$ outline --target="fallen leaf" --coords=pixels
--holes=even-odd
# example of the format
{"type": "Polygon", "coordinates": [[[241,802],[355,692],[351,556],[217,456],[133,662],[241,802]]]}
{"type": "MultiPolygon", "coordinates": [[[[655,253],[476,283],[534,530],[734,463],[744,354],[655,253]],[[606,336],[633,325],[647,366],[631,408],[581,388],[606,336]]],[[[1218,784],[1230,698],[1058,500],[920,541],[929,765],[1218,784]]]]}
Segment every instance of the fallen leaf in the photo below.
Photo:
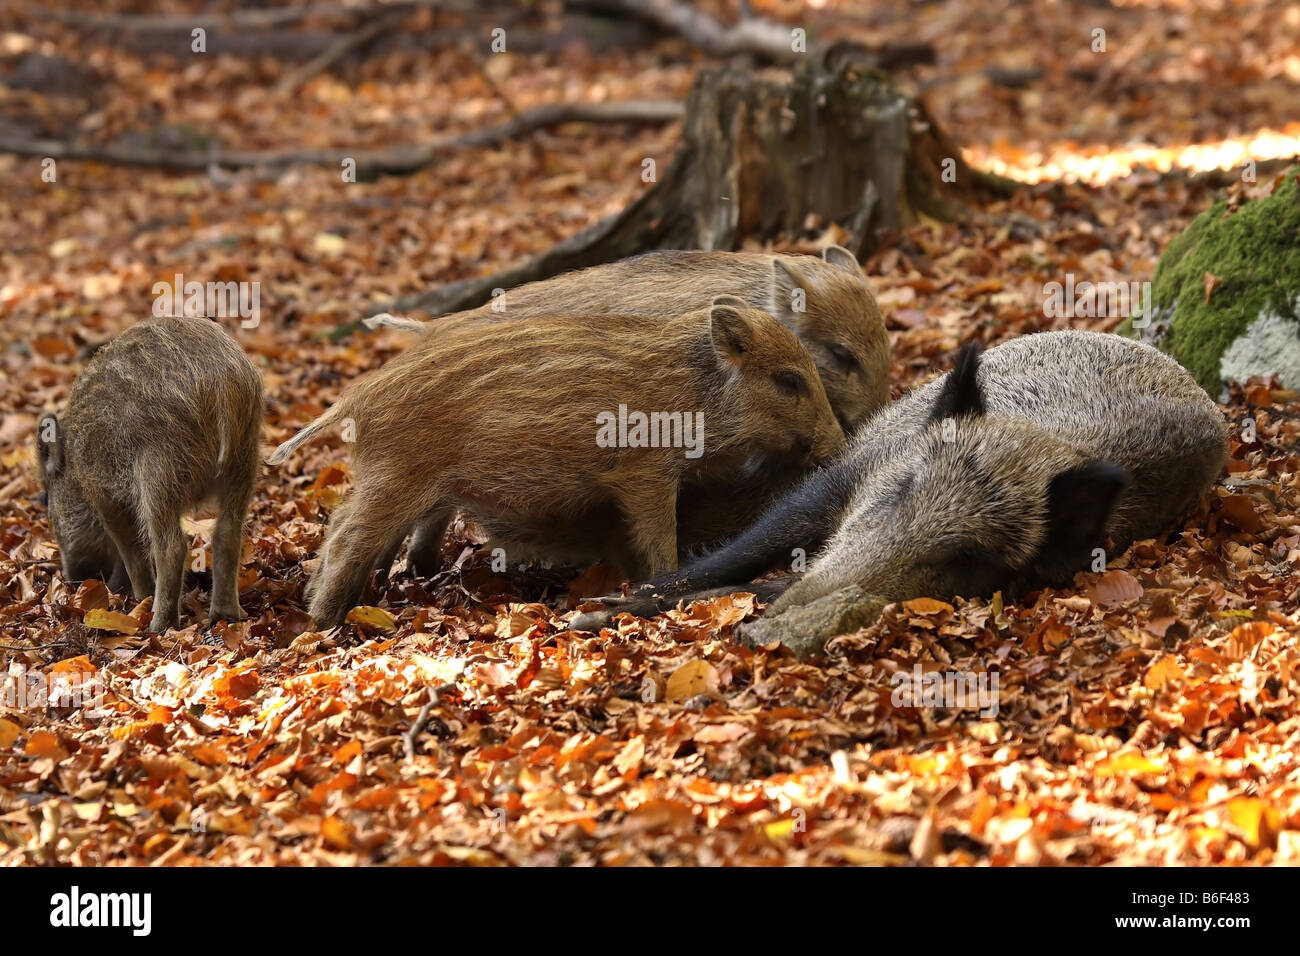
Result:
{"type": "Polygon", "coordinates": [[[667,681],[666,700],[673,701],[686,700],[701,694],[712,697],[719,697],[719,676],[715,667],[707,661],[693,660],[675,670],[667,681]]]}
{"type": "Polygon", "coordinates": [[[396,618],[387,610],[372,606],[356,606],[349,611],[345,621],[367,628],[384,631],[396,631],[396,618]]]}
{"type": "Polygon", "coordinates": [[[954,610],[953,606],[945,602],[926,597],[923,597],[903,602],[902,607],[911,613],[925,615],[944,613],[952,613],[954,610]]]}
{"type": "Polygon", "coordinates": [[[340,255],[347,250],[347,240],[334,233],[323,232],[315,235],[313,242],[313,249],[327,255],[340,255]]]}
{"type": "Polygon", "coordinates": [[[1186,679],[1186,674],[1173,656],[1166,655],[1155,662],[1148,670],[1143,679],[1144,686],[1154,690],[1162,690],[1173,681],[1182,681],[1186,679]]]}
{"type": "Polygon", "coordinates": [[[1221,499],[1219,503],[1220,510],[1225,519],[1238,528],[1251,534],[1258,533],[1263,526],[1254,501],[1246,495],[1237,494],[1227,496],[1221,499]]]}
{"type": "Polygon", "coordinates": [[[345,851],[351,849],[352,837],[352,827],[335,816],[329,816],[322,819],[320,826],[320,832],[325,843],[329,848],[340,851],[345,851]]]}
{"type": "Polygon", "coordinates": [[[1266,801],[1256,798],[1239,797],[1229,801],[1226,808],[1230,822],[1235,829],[1239,830],[1247,842],[1253,846],[1275,845],[1278,831],[1282,829],[1282,818],[1280,813],[1266,801]]]}
{"type": "Polygon", "coordinates": [[[37,730],[30,735],[26,744],[25,751],[30,756],[53,759],[56,763],[70,756],[53,733],[43,730],[37,730]]]}
{"type": "Polygon", "coordinates": [[[1089,596],[1094,603],[1104,607],[1118,606],[1141,597],[1143,593],[1142,585],[1131,574],[1123,570],[1112,570],[1104,573],[1089,590],[1089,596]]]}
{"type": "Polygon", "coordinates": [[[62,660],[51,666],[50,673],[93,673],[97,670],[86,655],[79,656],[62,660]]]}
{"type": "Polygon", "coordinates": [[[104,609],[94,609],[87,612],[82,621],[87,626],[95,629],[112,631],[119,634],[132,635],[138,632],[140,625],[139,621],[129,615],[104,609]]]}
{"type": "Polygon", "coordinates": [[[1204,295],[1206,304],[1210,303],[1213,292],[1222,284],[1222,279],[1206,270],[1203,275],[1203,281],[1204,295]]]}

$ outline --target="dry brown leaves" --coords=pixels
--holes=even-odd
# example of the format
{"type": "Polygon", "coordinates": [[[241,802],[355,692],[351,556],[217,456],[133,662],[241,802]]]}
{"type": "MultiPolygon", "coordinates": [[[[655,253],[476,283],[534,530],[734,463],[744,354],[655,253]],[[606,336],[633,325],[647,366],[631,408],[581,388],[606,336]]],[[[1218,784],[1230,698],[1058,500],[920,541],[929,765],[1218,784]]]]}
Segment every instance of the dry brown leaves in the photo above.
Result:
{"type": "MultiPolygon", "coordinates": [[[[349,485],[342,447],[316,446],[299,472],[266,474],[255,504],[241,576],[247,621],[205,630],[198,587],[187,596],[188,627],[158,638],[142,629],[149,605],[63,579],[30,466],[35,415],[62,402],[87,349],[150,312],[152,282],[173,275],[262,281],[263,325],[235,333],[262,368],[270,397],[266,443],[278,442],[406,341],[397,333],[331,342],[317,335],[395,295],[499,267],[580,228],[638,195],[641,157],[671,155],[677,131],[571,128],[537,136],[535,146],[456,154],[420,175],[340,186],[337,170],[294,169],[279,177],[212,179],[62,162],[57,187],[42,184],[33,164],[0,157],[0,467],[0,656],[13,696],[0,711],[0,863],[903,863],[1259,863],[1300,860],[1300,709],[1296,701],[1300,536],[1296,396],[1255,382],[1226,407],[1237,438],[1228,477],[1169,540],[1140,542],[1108,570],[1017,604],[922,600],[891,607],[875,627],[836,639],[816,664],[732,643],[733,628],[755,608],[743,595],[618,626],[597,638],[561,632],[571,574],[494,572],[465,529],[443,575],[419,583],[402,573],[339,631],[317,632],[299,596],[329,516],[349,485]],[[997,674],[997,710],[895,700],[901,679],[997,674]],[[95,716],[70,705],[70,689],[103,686],[95,716]]],[[[1168,144],[1237,131],[1202,128],[1221,113],[1152,88],[1212,74],[1249,128],[1283,124],[1286,99],[1234,96],[1223,85],[1259,83],[1289,20],[1283,3],[1254,3],[1231,32],[1211,14],[1183,16],[1167,37],[1152,10],[1105,12],[1150,41],[1156,60],[1054,56],[1077,27],[1069,6],[891,4],[847,32],[871,40],[929,39],[940,48],[940,65],[919,70],[937,114],[959,141],[1004,153],[1045,148],[1069,135],[1085,143],[1114,142],[1118,122],[1168,144]],[[984,66],[1043,68],[1043,81],[1015,91],[990,85],[984,66]]],[[[1072,271],[1096,281],[1149,277],[1159,250],[1210,198],[1203,186],[1142,174],[1101,187],[1048,186],[1025,192],[961,226],[924,222],[895,239],[867,265],[894,331],[894,383],[901,392],[934,373],[965,337],[994,342],[1043,327],[1042,285],[1072,271]]],[[[61,49],[105,72],[98,125],[105,137],[157,123],[215,125],[243,149],[296,143],[386,145],[498,119],[503,107],[460,51],[398,51],[306,87],[307,109],[277,101],[233,59],[173,72],[48,24],[61,49]]],[[[498,78],[520,108],[586,91],[605,98],[681,96],[693,71],[648,51],[599,56],[514,53],[498,78]]],[[[26,93],[0,101],[8,122],[66,124],[78,115],[75,101],[26,93]]],[[[579,596],[609,590],[608,570],[593,568],[575,583],[579,596]]],[[[12,38],[35,26],[0,18],[12,38]]],[[[793,3],[759,4],[793,19],[793,3]]]]}

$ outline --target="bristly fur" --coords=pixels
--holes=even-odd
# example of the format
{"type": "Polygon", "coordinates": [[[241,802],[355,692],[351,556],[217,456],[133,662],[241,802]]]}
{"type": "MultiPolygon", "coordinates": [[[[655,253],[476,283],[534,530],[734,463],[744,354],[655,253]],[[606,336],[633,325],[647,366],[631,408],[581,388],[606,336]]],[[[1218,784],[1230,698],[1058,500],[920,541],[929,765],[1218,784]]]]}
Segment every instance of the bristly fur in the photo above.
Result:
{"type": "Polygon", "coordinates": [[[261,376],[236,343],[213,321],[190,318],[161,318],[138,324],[98,351],[74,384],[66,410],[56,416],[48,412],[37,425],[37,444],[51,520],[59,544],[65,576],[72,582],[99,575],[117,589],[129,583],[137,600],[154,594],[152,631],[176,625],[187,550],[180,517],[205,504],[215,503],[219,513],[213,545],[212,620],[239,620],[237,577],[243,526],[257,475],[259,434],[264,402],[261,376]]]}
{"type": "Polygon", "coordinates": [[[278,450],[272,460],[281,460],[303,441],[349,418],[356,427],[352,454],[356,487],[332,519],[320,566],[307,589],[311,612],[319,624],[337,623],[360,597],[371,568],[388,559],[413,525],[440,529],[458,508],[481,520],[514,555],[540,547],[550,556],[580,561],[610,560],[633,570],[658,572],[677,565],[677,503],[683,483],[710,475],[719,480],[759,454],[806,468],[831,457],[844,439],[807,352],[781,322],[722,296],[714,306],[647,327],[643,316],[545,317],[495,324],[452,322],[346,389],[335,406],[278,450]],[[704,413],[704,456],[690,460],[681,448],[604,448],[596,444],[597,416],[623,405],[632,410],[704,413]],[[806,390],[790,395],[777,385],[781,374],[798,376],[806,390]]]}
{"type": "MultiPolygon", "coordinates": [[[[423,323],[388,315],[374,316],[368,326],[423,330],[442,335],[449,322],[497,323],[555,314],[598,316],[632,314],[656,318],[676,316],[707,306],[718,293],[729,293],[774,316],[798,336],[813,359],[832,407],[847,434],[889,402],[890,345],[881,312],[852,252],[830,245],[822,257],[739,252],[658,251],[520,286],[504,293],[504,311],[494,311],[492,305],[423,323]]],[[[679,499],[679,547],[683,555],[716,546],[746,528],[779,493],[797,483],[806,473],[800,468],[774,468],[771,462],[760,462],[742,475],[729,474],[724,482],[688,479],[679,499]]],[[[412,563],[421,573],[431,573],[438,562],[442,539],[434,528],[418,530],[408,552],[412,563]]]]}
{"type": "Polygon", "coordinates": [[[1108,334],[1064,330],[1030,335],[1000,345],[979,357],[968,351],[957,368],[890,406],[859,433],[836,463],[775,503],[761,521],[727,546],[654,585],[662,593],[684,594],[697,588],[739,583],[761,570],[788,564],[791,547],[821,548],[805,576],[782,596],[773,609],[805,604],[852,583],[886,598],[988,596],[998,588],[1012,594],[1042,585],[1066,585],[1110,539],[1109,556],[1119,555],[1135,540],[1163,533],[1205,493],[1223,470],[1227,455],[1227,427],[1221,412],[1184,369],[1154,348],[1108,334]],[[810,527],[803,541],[790,529],[810,527]]]}
{"type": "Polygon", "coordinates": [[[449,321],[498,322],[558,314],[600,316],[621,314],[671,318],[704,307],[720,294],[731,294],[778,319],[799,336],[814,360],[832,406],[847,431],[856,428],[889,400],[890,345],[881,311],[853,255],[842,247],[830,246],[822,257],[736,252],[656,251],[530,283],[504,292],[504,301],[424,323],[384,313],[365,320],[369,328],[387,327],[438,333],[449,321]]]}

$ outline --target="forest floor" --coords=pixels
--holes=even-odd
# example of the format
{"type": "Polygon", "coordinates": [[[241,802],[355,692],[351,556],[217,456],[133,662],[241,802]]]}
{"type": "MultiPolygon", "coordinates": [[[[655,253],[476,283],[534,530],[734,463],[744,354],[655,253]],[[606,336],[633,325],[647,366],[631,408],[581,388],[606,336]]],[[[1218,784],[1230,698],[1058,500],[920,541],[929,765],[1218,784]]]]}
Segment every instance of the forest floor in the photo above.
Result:
{"type": "MultiPolygon", "coordinates": [[[[317,633],[299,599],[332,508],[348,490],[345,447],[319,444],[295,471],[265,469],[255,500],[241,576],[246,621],[206,628],[206,591],[187,594],[188,627],[158,637],[141,630],[150,604],[63,581],[33,462],[35,416],[64,402],[87,349],[151,314],[155,281],[260,281],[261,322],[230,330],[263,371],[269,398],[265,445],[280,442],[408,341],[401,333],[324,335],[407,294],[512,264],[616,210],[639,194],[643,157],[671,158],[680,127],[566,126],[496,147],[459,151],[412,175],[348,184],[329,166],[206,175],[61,160],[50,184],[38,158],[0,157],[0,660],[9,677],[0,717],[0,864],[694,863],[1168,864],[1300,862],[1299,402],[1265,382],[1235,391],[1223,411],[1233,426],[1229,475],[1168,539],[1138,543],[1106,571],[1013,604],[920,600],[889,608],[876,626],[833,640],[822,659],[801,663],[779,647],[747,649],[730,640],[753,601],[728,598],[590,636],[562,630],[574,573],[528,567],[495,574],[462,525],[440,576],[418,581],[402,570],[353,624],[317,633]],[[920,671],[998,674],[997,710],[897,706],[894,675],[920,671]],[[108,690],[96,714],[18,698],[33,683],[101,680],[108,690]]],[[[864,264],[891,326],[896,395],[946,368],[958,346],[1068,325],[1111,330],[1123,318],[1045,319],[1043,286],[1070,273],[1090,281],[1150,279],[1161,249],[1216,195],[1217,184],[1174,167],[1297,153],[1300,9],[1286,0],[1120,7],[1004,2],[917,5],[891,0],[863,6],[829,2],[808,17],[810,28],[872,41],[930,41],[938,63],[899,72],[976,164],[1036,183],[973,222],[917,224],[864,264]],[[1091,52],[1092,27],[1107,29],[1109,53],[1091,52]]],[[[174,142],[204,130],[230,149],[393,146],[499,121],[515,110],[555,100],[682,99],[704,58],[676,39],[635,50],[485,53],[486,34],[444,49],[393,48],[313,79],[296,95],[273,89],[285,69],[271,59],[135,54],[92,32],[3,11],[0,24],[0,131],[102,142],[174,142]],[[66,58],[55,85],[11,85],[33,53],[66,58]]],[[[782,249],[812,252],[841,234],[814,224],[782,249]]],[[[585,570],[574,593],[601,594],[614,582],[603,569],[585,570]]],[[[802,23],[796,2],[757,2],[769,16],[802,23]]],[[[211,521],[193,522],[194,548],[206,547],[211,521]]],[[[1232,191],[1267,193],[1272,174],[1232,191]]]]}

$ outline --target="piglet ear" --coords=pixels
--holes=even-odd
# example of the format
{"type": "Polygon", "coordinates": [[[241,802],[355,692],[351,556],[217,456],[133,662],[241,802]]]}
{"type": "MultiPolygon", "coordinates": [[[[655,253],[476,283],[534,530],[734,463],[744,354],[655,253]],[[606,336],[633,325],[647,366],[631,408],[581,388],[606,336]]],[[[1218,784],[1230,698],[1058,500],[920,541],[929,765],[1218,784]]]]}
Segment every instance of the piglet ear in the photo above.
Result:
{"type": "Polygon", "coordinates": [[[1108,462],[1096,461],[1066,470],[1055,476],[1048,486],[1046,507],[1046,539],[1035,561],[1038,576],[1044,583],[1057,586],[1068,585],[1075,573],[1088,567],[1094,550],[1104,541],[1106,527],[1118,499],[1131,480],[1126,469],[1108,462]]]}
{"type": "Polygon", "coordinates": [[[985,411],[984,401],[978,385],[977,375],[981,349],[977,343],[971,342],[961,349],[953,369],[945,379],[931,414],[931,421],[941,421],[951,418],[982,415],[985,411]]]}
{"type": "Polygon", "coordinates": [[[41,416],[38,422],[36,433],[38,449],[38,455],[46,481],[52,480],[62,473],[64,466],[64,436],[57,416],[50,411],[41,416]]]}
{"type": "Polygon", "coordinates": [[[862,277],[861,268],[856,258],[851,251],[841,246],[832,244],[823,249],[823,259],[826,263],[848,272],[855,276],[862,277]]]}
{"type": "Polygon", "coordinates": [[[748,302],[737,295],[727,293],[723,293],[714,296],[711,303],[712,306],[728,306],[736,309],[743,310],[751,308],[748,302]]]}
{"type": "Polygon", "coordinates": [[[729,295],[719,295],[713,301],[710,311],[710,332],[715,353],[722,362],[735,366],[743,365],[752,351],[754,331],[745,313],[747,307],[743,301],[729,295]]]}

